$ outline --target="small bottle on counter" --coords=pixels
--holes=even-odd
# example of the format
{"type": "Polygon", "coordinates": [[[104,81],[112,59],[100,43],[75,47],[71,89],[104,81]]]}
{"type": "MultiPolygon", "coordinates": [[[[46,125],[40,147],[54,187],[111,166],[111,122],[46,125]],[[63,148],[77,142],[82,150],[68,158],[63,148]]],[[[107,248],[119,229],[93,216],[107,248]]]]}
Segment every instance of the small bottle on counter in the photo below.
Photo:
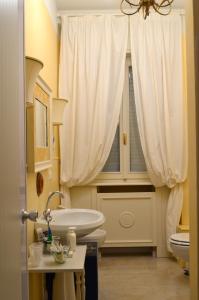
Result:
{"type": "Polygon", "coordinates": [[[45,234],[44,236],[44,234],[42,228],[41,229],[40,227],[36,229],[37,241],[39,242],[43,242],[45,234]]]}
{"type": "Polygon", "coordinates": [[[72,249],[73,253],[76,249],[76,236],[75,229],[77,228],[73,227],[69,227],[67,234],[67,242],[70,248],[71,251],[72,249]]]}

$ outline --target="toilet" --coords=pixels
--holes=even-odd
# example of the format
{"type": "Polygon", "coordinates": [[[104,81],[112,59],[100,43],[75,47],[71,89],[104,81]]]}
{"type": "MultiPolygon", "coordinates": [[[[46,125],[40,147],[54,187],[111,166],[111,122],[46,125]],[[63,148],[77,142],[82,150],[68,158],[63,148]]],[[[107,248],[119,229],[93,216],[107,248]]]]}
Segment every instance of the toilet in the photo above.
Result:
{"type": "Polygon", "coordinates": [[[101,253],[100,249],[104,243],[106,238],[106,231],[98,228],[98,229],[92,232],[92,233],[78,239],[78,243],[79,242],[82,244],[87,244],[87,248],[88,247],[88,243],[92,243],[93,242],[97,243],[98,255],[98,259],[102,258],[101,257],[101,253]]]}
{"type": "Polygon", "coordinates": [[[189,262],[189,248],[190,244],[189,233],[178,233],[171,235],[171,236],[169,240],[171,249],[172,249],[174,256],[181,259],[187,263],[189,262]]]}
{"type": "Polygon", "coordinates": [[[78,239],[78,241],[83,242],[97,242],[98,250],[103,245],[106,238],[106,231],[102,229],[98,229],[92,232],[92,233],[87,235],[83,237],[78,239]]]}

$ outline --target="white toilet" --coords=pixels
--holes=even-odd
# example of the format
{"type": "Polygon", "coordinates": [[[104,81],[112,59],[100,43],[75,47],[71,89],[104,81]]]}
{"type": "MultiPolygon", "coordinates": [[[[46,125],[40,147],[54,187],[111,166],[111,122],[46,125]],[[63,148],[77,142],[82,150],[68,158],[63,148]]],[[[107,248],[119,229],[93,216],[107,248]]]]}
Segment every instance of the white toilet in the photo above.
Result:
{"type": "Polygon", "coordinates": [[[79,241],[84,244],[84,243],[86,244],[90,242],[95,242],[97,243],[98,253],[98,259],[102,258],[101,257],[101,253],[100,249],[104,243],[106,238],[106,231],[102,229],[98,229],[100,228],[97,229],[93,232],[90,234],[78,239],[78,241],[79,241]]]}
{"type": "Polygon", "coordinates": [[[177,233],[172,235],[171,236],[169,242],[170,242],[170,246],[173,252],[174,256],[183,260],[187,263],[189,262],[189,248],[190,244],[189,233],[177,233]]]}
{"type": "Polygon", "coordinates": [[[78,239],[79,241],[84,242],[97,242],[98,248],[98,249],[103,245],[106,238],[106,231],[102,229],[96,229],[95,231],[90,234],[78,239]]]}

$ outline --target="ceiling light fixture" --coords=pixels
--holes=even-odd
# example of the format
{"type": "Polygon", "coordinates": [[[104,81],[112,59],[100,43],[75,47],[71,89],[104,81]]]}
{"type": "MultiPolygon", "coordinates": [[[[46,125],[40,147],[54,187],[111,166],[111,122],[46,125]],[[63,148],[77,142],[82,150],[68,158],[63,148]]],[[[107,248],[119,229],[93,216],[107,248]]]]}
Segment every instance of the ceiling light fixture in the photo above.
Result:
{"type": "Polygon", "coordinates": [[[120,7],[122,13],[128,15],[133,15],[137,13],[141,10],[143,11],[143,15],[144,19],[146,19],[148,15],[149,17],[151,7],[158,13],[165,16],[169,14],[170,14],[172,6],[171,6],[174,1],[175,0],[122,0],[120,7]],[[136,8],[136,9],[132,11],[130,10],[134,8],[136,8]]]}

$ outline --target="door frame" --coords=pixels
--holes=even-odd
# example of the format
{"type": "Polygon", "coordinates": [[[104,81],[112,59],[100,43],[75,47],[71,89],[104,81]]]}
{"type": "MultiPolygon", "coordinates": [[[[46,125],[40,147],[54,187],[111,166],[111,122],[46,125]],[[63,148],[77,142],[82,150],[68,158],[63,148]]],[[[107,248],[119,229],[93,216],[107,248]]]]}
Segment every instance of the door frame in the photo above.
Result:
{"type": "Polygon", "coordinates": [[[187,79],[188,113],[188,136],[189,158],[188,177],[190,212],[190,242],[191,240],[190,249],[190,276],[191,296],[191,300],[199,300],[199,240],[198,236],[199,230],[199,226],[198,222],[199,218],[198,198],[199,194],[199,178],[198,174],[199,170],[199,19],[197,14],[199,13],[199,4],[198,0],[186,0],[186,37],[187,59],[187,79]]]}

